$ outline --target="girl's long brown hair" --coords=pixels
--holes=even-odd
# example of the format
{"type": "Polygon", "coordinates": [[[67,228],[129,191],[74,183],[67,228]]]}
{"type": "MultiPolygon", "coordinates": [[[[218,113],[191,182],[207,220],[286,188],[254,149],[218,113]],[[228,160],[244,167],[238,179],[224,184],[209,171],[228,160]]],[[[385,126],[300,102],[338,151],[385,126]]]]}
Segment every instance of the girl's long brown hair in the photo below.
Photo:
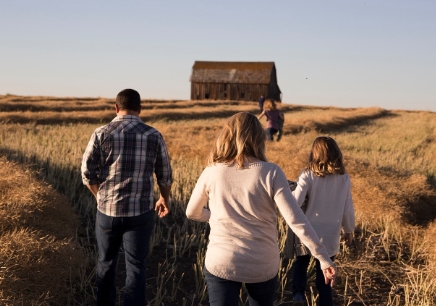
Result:
{"type": "Polygon", "coordinates": [[[307,169],[312,171],[315,176],[323,177],[327,175],[338,174],[343,175],[345,172],[345,167],[344,167],[342,154],[335,140],[330,137],[322,136],[316,138],[313,143],[310,155],[309,156],[309,163],[307,169]]]}
{"type": "Polygon", "coordinates": [[[276,109],[276,107],[275,100],[273,99],[267,99],[264,104],[263,109],[266,110],[272,111],[276,109]]]}
{"type": "Polygon", "coordinates": [[[219,135],[209,155],[208,164],[211,165],[217,163],[231,164],[236,163],[239,168],[244,168],[244,162],[247,158],[252,157],[256,158],[262,161],[267,161],[265,154],[265,146],[266,134],[260,122],[255,115],[245,112],[241,112],[234,115],[227,121],[219,135]]]}

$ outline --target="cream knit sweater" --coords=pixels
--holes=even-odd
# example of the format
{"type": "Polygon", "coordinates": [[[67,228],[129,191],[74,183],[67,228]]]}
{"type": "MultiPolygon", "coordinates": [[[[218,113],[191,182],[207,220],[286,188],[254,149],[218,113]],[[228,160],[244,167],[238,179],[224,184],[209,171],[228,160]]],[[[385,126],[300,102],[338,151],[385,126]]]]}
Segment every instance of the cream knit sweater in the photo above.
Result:
{"type": "Polygon", "coordinates": [[[355,217],[353,203],[351,193],[351,183],[348,174],[340,175],[327,175],[323,177],[314,176],[311,170],[303,170],[298,179],[298,185],[292,193],[296,199],[298,204],[302,205],[305,199],[306,194],[308,194],[308,202],[306,212],[306,216],[317,234],[321,242],[326,248],[329,256],[333,256],[337,254],[339,250],[341,226],[346,233],[353,233],[355,226],[355,217]]]}
{"type": "Polygon", "coordinates": [[[247,163],[245,169],[239,169],[235,166],[230,166],[219,164],[207,167],[200,176],[194,189],[187,207],[186,213],[188,218],[198,221],[209,221],[211,227],[205,262],[206,269],[213,275],[229,280],[250,283],[254,283],[266,281],[272,278],[277,274],[279,266],[279,255],[277,227],[277,207],[294,232],[309,249],[314,257],[320,261],[322,270],[334,265],[324,247],[320,242],[315,232],[292,195],[285,175],[279,166],[272,163],[260,162],[247,163]],[[205,208],[209,201],[209,210],[205,208]]]}

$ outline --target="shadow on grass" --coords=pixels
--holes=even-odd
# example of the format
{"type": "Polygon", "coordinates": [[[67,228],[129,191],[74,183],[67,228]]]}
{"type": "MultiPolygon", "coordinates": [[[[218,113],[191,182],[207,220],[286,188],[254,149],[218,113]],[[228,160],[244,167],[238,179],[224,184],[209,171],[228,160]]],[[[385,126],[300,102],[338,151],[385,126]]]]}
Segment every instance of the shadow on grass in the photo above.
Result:
{"type": "MultiPolygon", "coordinates": [[[[107,112],[98,117],[79,116],[62,118],[58,117],[38,118],[36,114],[35,116],[12,114],[5,119],[3,119],[3,123],[17,123],[22,124],[33,123],[43,125],[68,124],[88,123],[89,124],[107,124],[116,116],[114,112],[107,112]]],[[[163,113],[148,115],[146,111],[141,113],[140,117],[145,122],[151,122],[160,120],[169,121],[189,120],[220,119],[227,118],[239,112],[239,110],[219,110],[219,111],[199,113],[195,113],[170,111],[163,113]]],[[[248,111],[254,114],[258,113],[257,109],[254,107],[248,111]]]]}
{"type": "Polygon", "coordinates": [[[373,124],[370,121],[384,117],[394,117],[399,115],[390,112],[386,110],[382,110],[381,112],[375,114],[361,115],[345,118],[334,118],[334,120],[325,122],[320,122],[315,120],[307,122],[305,125],[295,125],[285,128],[284,132],[293,134],[303,132],[314,131],[327,133],[330,132],[354,132],[358,130],[361,126],[369,125],[373,124]]]}
{"type": "Polygon", "coordinates": [[[409,224],[422,226],[426,227],[436,219],[436,194],[431,195],[419,195],[416,199],[408,200],[407,201],[405,206],[406,210],[403,216],[409,224]]]}
{"type": "MultiPolygon", "coordinates": [[[[66,112],[89,111],[99,111],[114,110],[115,100],[103,100],[95,99],[95,103],[89,102],[94,100],[73,99],[67,100],[59,100],[55,99],[49,100],[27,100],[23,99],[18,101],[8,101],[4,102],[0,101],[0,112],[66,112]],[[43,103],[45,102],[54,102],[58,102],[57,104],[43,103]]],[[[227,101],[195,101],[173,100],[142,100],[142,111],[161,109],[159,110],[169,109],[194,109],[197,107],[219,107],[224,106],[257,105],[257,103],[251,102],[227,101]]]]}
{"type": "Polygon", "coordinates": [[[69,168],[55,164],[49,159],[41,159],[33,154],[29,156],[17,150],[13,150],[2,147],[0,150],[0,155],[4,156],[9,160],[26,166],[38,172],[41,179],[45,180],[48,183],[56,190],[67,197],[71,205],[82,217],[87,215],[90,210],[88,206],[93,199],[86,187],[82,183],[80,169],[80,165],[69,168]]]}
{"type": "Polygon", "coordinates": [[[420,175],[415,173],[407,172],[401,172],[391,167],[381,167],[377,168],[368,164],[360,163],[365,169],[354,169],[353,172],[358,172],[367,173],[368,177],[367,185],[377,186],[383,193],[385,197],[385,202],[375,204],[383,206],[390,202],[397,207],[384,207],[388,210],[395,210],[398,206],[400,215],[405,224],[422,227],[426,227],[436,220],[436,188],[429,182],[429,176],[420,175]]]}

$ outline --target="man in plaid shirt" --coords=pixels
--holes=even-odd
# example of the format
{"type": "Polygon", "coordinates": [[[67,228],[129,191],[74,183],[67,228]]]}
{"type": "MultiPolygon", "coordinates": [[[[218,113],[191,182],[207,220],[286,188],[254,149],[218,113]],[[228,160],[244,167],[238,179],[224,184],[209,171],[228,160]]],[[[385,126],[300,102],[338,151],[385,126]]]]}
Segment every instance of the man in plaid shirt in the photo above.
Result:
{"type": "Polygon", "coordinates": [[[169,194],[172,182],[172,171],[166,146],[161,134],[154,128],[143,123],[139,117],[141,111],[140,96],[137,91],[130,89],[125,89],[117,95],[115,106],[117,117],[108,124],[98,128],[93,133],[83,156],[81,171],[83,182],[95,196],[97,201],[97,212],[95,229],[98,248],[98,261],[96,271],[97,293],[97,305],[115,305],[116,298],[115,279],[117,261],[120,247],[123,243],[126,265],[126,279],[124,291],[124,305],[146,305],[146,258],[149,248],[149,243],[154,223],[154,210],[162,218],[170,212],[169,194]],[[154,206],[153,200],[154,188],[153,174],[155,174],[160,193],[160,197],[154,206]]]}

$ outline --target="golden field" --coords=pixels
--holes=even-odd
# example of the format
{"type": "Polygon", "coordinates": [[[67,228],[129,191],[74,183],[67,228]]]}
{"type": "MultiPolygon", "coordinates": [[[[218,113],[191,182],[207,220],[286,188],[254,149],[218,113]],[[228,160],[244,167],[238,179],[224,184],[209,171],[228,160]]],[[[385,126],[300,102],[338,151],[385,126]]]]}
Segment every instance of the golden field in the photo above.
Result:
{"type": "MultiPolygon", "coordinates": [[[[356,240],[350,248],[343,246],[336,259],[339,275],[334,291],[336,305],[436,305],[435,259],[436,255],[436,112],[389,110],[378,108],[339,108],[281,104],[286,117],[282,141],[267,143],[267,158],[281,166],[290,180],[295,180],[305,164],[312,141],[319,135],[328,135],[336,139],[344,155],[346,168],[352,179],[352,193],[357,217],[356,240]]],[[[8,95],[0,97],[0,305],[93,305],[95,294],[93,269],[96,257],[94,234],[95,203],[91,193],[81,184],[80,171],[81,158],[92,131],[98,126],[108,123],[115,115],[114,100],[99,98],[26,97],[8,95]]],[[[175,181],[172,190],[173,211],[169,216],[156,222],[148,265],[148,300],[150,305],[207,305],[207,291],[201,274],[208,231],[207,225],[186,220],[184,211],[197,178],[204,167],[207,155],[216,136],[226,119],[241,110],[258,114],[257,103],[232,101],[173,101],[143,100],[142,119],[159,130],[164,136],[172,161],[175,181]]],[[[292,300],[290,267],[293,262],[283,258],[279,273],[276,305],[290,305],[292,300]]],[[[308,305],[315,305],[316,290],[312,281],[308,293],[308,305]]],[[[282,246],[286,227],[280,218],[279,227],[279,242],[282,246]]],[[[118,290],[122,293],[123,275],[120,261],[118,290]]],[[[241,293],[241,305],[246,304],[246,295],[241,293]]]]}

